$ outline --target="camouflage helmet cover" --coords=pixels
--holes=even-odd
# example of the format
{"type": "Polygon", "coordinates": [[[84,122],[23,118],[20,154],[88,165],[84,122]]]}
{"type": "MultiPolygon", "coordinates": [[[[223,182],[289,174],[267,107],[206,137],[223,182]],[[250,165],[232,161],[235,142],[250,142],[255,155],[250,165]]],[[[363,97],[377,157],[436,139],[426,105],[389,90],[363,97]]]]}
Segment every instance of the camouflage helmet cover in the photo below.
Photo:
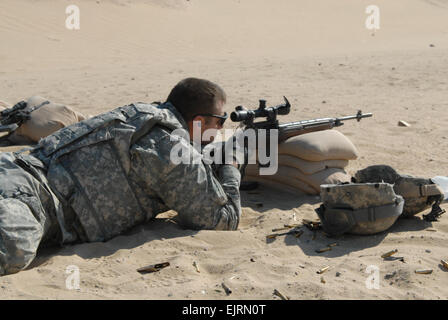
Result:
{"type": "Polygon", "coordinates": [[[392,167],[385,165],[374,165],[359,171],[353,176],[353,181],[357,183],[367,183],[384,182],[392,184],[396,194],[401,195],[405,200],[405,202],[402,216],[405,217],[414,215],[427,209],[436,201],[440,200],[443,195],[443,190],[429,179],[422,178],[398,174],[392,167]]]}
{"type": "Polygon", "coordinates": [[[325,232],[331,235],[339,235],[346,232],[354,234],[373,234],[384,231],[393,225],[403,210],[403,198],[395,193],[391,184],[385,183],[371,183],[359,184],[351,183],[353,184],[331,185],[321,185],[321,197],[323,204],[320,208],[316,210],[321,220],[325,232]]]}

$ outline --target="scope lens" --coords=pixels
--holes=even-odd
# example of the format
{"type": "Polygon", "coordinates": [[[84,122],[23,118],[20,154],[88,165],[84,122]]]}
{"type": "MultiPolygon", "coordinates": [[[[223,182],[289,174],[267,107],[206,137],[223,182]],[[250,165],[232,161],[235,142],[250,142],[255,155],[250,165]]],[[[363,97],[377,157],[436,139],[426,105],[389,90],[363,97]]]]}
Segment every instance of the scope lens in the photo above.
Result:
{"type": "Polygon", "coordinates": [[[235,111],[231,113],[231,120],[235,122],[237,122],[246,120],[247,116],[247,112],[245,111],[235,111]]]}

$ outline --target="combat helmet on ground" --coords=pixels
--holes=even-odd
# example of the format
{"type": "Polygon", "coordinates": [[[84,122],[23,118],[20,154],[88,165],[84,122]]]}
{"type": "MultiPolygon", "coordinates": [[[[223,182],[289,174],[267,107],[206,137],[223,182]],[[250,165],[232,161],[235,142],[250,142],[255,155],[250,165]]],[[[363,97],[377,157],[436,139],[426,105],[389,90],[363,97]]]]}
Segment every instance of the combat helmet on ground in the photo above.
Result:
{"type": "Polygon", "coordinates": [[[402,213],[404,204],[404,199],[395,193],[392,185],[387,183],[353,183],[349,184],[341,184],[321,185],[321,197],[323,204],[316,211],[322,223],[322,227],[326,233],[332,236],[337,236],[346,233],[365,235],[375,234],[386,230],[391,227],[402,213]]]}
{"type": "Polygon", "coordinates": [[[402,217],[407,217],[412,216],[433,206],[433,211],[437,209],[444,197],[444,193],[442,189],[430,179],[415,177],[408,175],[402,175],[397,173],[392,167],[385,165],[373,165],[357,172],[352,179],[355,183],[370,183],[385,182],[393,185],[395,193],[402,196],[405,201],[402,217]]]}

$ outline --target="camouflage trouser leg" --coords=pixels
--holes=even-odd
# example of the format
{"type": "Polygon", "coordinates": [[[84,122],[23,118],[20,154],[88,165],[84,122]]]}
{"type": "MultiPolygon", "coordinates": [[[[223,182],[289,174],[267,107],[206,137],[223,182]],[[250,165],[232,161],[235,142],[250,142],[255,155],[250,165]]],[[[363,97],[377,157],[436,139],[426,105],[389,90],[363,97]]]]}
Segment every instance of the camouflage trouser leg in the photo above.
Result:
{"type": "Polygon", "coordinates": [[[15,273],[27,267],[35,257],[39,245],[43,235],[43,226],[37,221],[29,207],[23,202],[15,198],[0,199],[0,275],[15,273]]]}
{"type": "Polygon", "coordinates": [[[39,245],[54,234],[53,230],[57,227],[52,218],[52,204],[50,196],[43,184],[45,177],[42,173],[27,162],[31,158],[18,158],[19,156],[12,153],[0,153],[0,275],[15,273],[27,267],[35,257],[39,245]]]}

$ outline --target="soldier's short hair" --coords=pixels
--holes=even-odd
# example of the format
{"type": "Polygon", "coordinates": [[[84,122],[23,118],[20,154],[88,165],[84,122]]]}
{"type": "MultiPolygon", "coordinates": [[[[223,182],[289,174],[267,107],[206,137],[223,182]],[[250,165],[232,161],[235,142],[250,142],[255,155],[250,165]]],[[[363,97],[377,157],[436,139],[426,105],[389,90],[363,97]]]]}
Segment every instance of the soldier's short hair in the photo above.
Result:
{"type": "Polygon", "coordinates": [[[167,99],[167,101],[173,104],[187,122],[192,120],[195,115],[203,113],[211,113],[217,103],[221,102],[226,103],[226,95],[223,89],[218,85],[208,80],[190,77],[182,80],[172,89],[167,99]]]}

